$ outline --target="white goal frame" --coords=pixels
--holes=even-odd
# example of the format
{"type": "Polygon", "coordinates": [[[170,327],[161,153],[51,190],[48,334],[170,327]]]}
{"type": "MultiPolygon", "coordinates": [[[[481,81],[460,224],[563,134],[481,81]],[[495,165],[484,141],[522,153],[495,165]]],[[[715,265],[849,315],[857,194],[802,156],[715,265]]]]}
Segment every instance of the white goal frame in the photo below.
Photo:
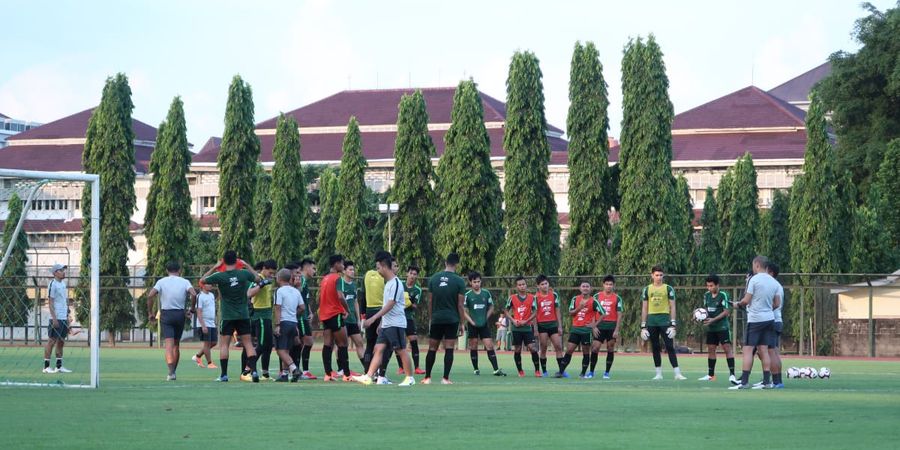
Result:
{"type": "MultiPolygon", "coordinates": [[[[90,321],[89,330],[90,352],[90,375],[88,384],[63,384],[68,387],[99,388],[99,310],[100,270],[99,266],[100,256],[100,176],[95,174],[19,170],[0,168],[0,177],[4,177],[53,181],[74,181],[90,183],[91,187],[91,209],[90,213],[91,235],[90,260],[90,321]]],[[[26,214],[23,215],[14,232],[11,242],[15,242],[17,235],[21,230],[26,214]]],[[[32,385],[32,383],[15,383],[22,385],[32,385]]]]}

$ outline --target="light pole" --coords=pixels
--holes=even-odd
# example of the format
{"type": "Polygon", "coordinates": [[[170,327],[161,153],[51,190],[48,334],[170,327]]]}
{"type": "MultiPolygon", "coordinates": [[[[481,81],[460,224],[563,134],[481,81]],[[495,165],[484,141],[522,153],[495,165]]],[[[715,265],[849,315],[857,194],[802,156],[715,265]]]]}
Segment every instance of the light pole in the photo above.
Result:
{"type": "Polygon", "coordinates": [[[387,214],[388,238],[388,247],[387,249],[389,253],[392,253],[392,243],[391,220],[391,215],[399,211],[399,205],[395,203],[391,203],[387,204],[379,204],[378,207],[380,213],[387,214]]]}

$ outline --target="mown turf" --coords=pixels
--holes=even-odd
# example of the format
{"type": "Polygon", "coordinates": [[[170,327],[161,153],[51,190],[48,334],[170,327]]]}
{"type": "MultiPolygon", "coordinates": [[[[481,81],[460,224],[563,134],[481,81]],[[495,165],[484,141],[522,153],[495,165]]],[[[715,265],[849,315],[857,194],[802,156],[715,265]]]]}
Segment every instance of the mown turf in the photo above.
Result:
{"type": "MultiPolygon", "coordinates": [[[[776,391],[729,391],[724,357],[719,361],[719,380],[711,384],[695,381],[705,373],[706,357],[681,357],[681,366],[690,380],[675,382],[666,363],[665,380],[653,382],[651,362],[648,355],[617,355],[612,380],[550,379],[473,376],[468,353],[456,351],[452,386],[420,385],[408,388],[308,381],[295,384],[263,383],[256,385],[235,381],[238,367],[231,367],[232,381],[226,384],[212,382],[218,371],[198,368],[189,361],[191,345],[183,353],[177,382],[164,382],[165,367],[160,349],[103,349],[102,354],[102,386],[100,390],[0,387],[0,447],[12,449],[48,447],[85,448],[157,448],[199,446],[214,448],[429,448],[540,448],[544,449],[593,448],[896,448],[897,427],[900,422],[900,361],[878,361],[786,359],[786,366],[830,367],[834,376],[829,380],[787,380],[787,389],[776,391]]],[[[9,349],[0,350],[0,367],[21,362],[10,359],[9,349]]],[[[512,355],[501,355],[501,366],[514,375],[512,355]]],[[[313,372],[321,374],[321,358],[318,352],[312,354],[313,372]]],[[[575,355],[571,369],[580,370],[580,355],[575,355]]],[[[481,370],[491,366],[482,352],[481,370]]],[[[439,377],[443,354],[439,352],[436,372],[439,377]]],[[[40,370],[39,352],[35,352],[35,368],[40,370]]],[[[532,365],[526,354],[526,368],[532,365]]]]}

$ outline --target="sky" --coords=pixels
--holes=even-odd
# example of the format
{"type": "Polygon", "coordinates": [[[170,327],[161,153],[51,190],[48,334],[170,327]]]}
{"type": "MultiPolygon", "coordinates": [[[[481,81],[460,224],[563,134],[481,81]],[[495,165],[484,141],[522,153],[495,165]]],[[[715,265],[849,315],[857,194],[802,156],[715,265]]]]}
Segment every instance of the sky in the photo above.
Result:
{"type": "MultiPolygon", "coordinates": [[[[621,117],[621,58],[628,39],[654,34],[663,52],[676,114],[752,84],[767,90],[826,61],[833,51],[856,51],[860,45],[851,36],[854,21],[865,14],[856,0],[574,1],[393,1],[117,1],[0,1],[0,28],[0,113],[19,119],[45,123],[98,105],[105,78],[121,71],[129,77],[135,106],[134,117],[156,127],[164,118],[174,95],[184,100],[189,139],[197,151],[210,136],[222,136],[228,84],[239,73],[253,88],[257,123],[346,89],[452,86],[472,76],[483,92],[504,101],[509,61],[516,50],[532,50],[541,61],[547,121],[565,130],[571,55],[575,41],[592,41],[597,45],[610,98],[610,136],[619,137],[621,117]]],[[[872,0],[880,10],[896,6],[896,0],[872,0]]]]}

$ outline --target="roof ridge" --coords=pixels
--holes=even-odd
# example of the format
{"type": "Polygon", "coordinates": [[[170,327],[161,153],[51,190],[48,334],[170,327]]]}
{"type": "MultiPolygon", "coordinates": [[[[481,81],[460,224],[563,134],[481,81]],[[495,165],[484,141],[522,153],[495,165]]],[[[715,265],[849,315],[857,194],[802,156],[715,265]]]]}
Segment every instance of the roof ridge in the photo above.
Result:
{"type": "MultiPolygon", "coordinates": [[[[96,105],[65,116],[57,119],[50,122],[45,123],[40,126],[31,129],[17,134],[9,137],[7,140],[24,140],[29,139],[30,134],[36,134],[40,128],[49,125],[53,125],[77,115],[82,114],[88,111],[92,111],[100,105],[96,105]]],[[[40,131],[43,132],[44,130],[40,131]]]]}
{"type": "Polygon", "coordinates": [[[785,81],[778,85],[773,87],[765,92],[773,91],[790,83],[794,82],[798,79],[814,71],[818,70],[824,66],[830,64],[830,60],[826,60],[826,61],[816,66],[793,77],[785,81]]]}
{"type": "MultiPolygon", "coordinates": [[[[759,94],[770,103],[789,116],[800,125],[805,127],[805,120],[803,119],[784,105],[781,100],[761,89],[755,86],[751,85],[752,90],[758,94],[759,94]]],[[[789,105],[798,111],[803,111],[792,105],[789,105]]]]}

